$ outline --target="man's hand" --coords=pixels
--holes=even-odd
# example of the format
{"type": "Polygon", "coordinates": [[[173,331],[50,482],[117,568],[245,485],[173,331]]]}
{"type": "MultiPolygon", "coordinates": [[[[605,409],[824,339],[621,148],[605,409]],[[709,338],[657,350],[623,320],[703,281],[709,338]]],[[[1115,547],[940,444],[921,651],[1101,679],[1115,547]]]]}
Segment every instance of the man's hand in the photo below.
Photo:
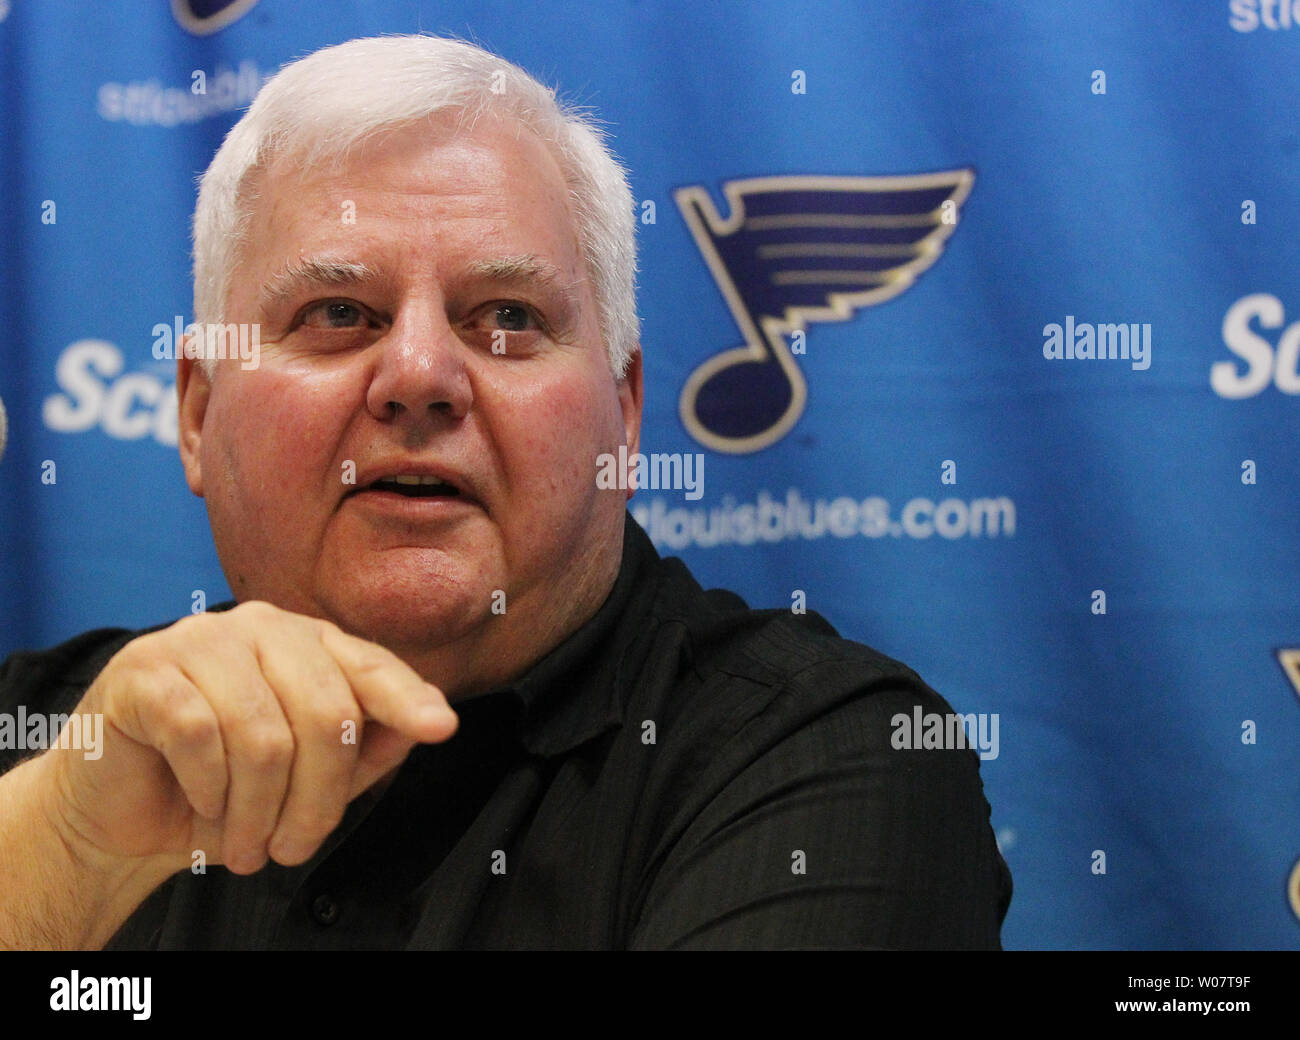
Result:
{"type": "Polygon", "coordinates": [[[93,761],[71,750],[45,752],[36,762],[44,816],[76,858],[123,875],[145,873],[160,880],[190,865],[195,849],[239,875],[254,873],[270,859],[292,866],[308,860],[340,821],[350,801],[400,764],[415,743],[445,741],[458,724],[442,693],[384,647],[348,635],[329,622],[294,614],[261,602],[250,602],[223,613],[197,615],[128,643],[103,669],[76,710],[104,714],[102,757],[93,761]]]}

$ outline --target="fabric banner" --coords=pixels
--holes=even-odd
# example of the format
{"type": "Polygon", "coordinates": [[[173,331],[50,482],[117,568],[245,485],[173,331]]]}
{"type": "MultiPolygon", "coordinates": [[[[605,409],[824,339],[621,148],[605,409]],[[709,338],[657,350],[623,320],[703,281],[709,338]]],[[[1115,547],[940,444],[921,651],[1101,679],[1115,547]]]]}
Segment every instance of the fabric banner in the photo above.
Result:
{"type": "Polygon", "coordinates": [[[359,35],[425,32],[470,38],[522,66],[607,122],[637,198],[646,408],[642,445],[633,513],[663,553],[681,556],[704,585],[735,588],[751,605],[820,612],[844,634],[906,662],[969,719],[998,839],[1017,884],[1003,935],[1007,948],[1300,948],[1300,297],[1296,160],[1300,152],[1300,0],[852,2],[265,0],[0,0],[2,291],[8,318],[0,381],[9,439],[0,467],[0,653],[51,645],[89,627],[154,625],[229,598],[201,503],[186,490],[176,451],[175,361],[158,358],[159,331],[192,321],[189,227],[198,177],[263,80],[288,60],[359,35]]]}

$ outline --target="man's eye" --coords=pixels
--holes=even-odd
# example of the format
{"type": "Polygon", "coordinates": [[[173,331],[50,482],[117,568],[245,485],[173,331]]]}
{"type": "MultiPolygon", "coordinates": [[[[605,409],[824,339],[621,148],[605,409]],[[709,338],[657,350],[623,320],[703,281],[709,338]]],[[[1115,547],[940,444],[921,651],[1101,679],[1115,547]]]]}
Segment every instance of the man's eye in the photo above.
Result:
{"type": "Polygon", "coordinates": [[[527,308],[518,304],[506,303],[498,305],[494,310],[492,317],[496,327],[508,331],[527,331],[532,318],[527,308]]]}
{"type": "Polygon", "coordinates": [[[351,328],[367,324],[367,317],[358,306],[342,301],[323,301],[309,307],[302,312],[301,324],[316,328],[351,328]]]}

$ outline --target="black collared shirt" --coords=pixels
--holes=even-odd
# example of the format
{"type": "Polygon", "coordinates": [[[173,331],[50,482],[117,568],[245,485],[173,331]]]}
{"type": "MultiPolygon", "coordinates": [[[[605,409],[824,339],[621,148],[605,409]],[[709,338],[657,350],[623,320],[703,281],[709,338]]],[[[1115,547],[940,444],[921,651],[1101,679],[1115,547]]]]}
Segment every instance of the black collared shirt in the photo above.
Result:
{"type": "MultiPolygon", "coordinates": [[[[732,592],[702,590],[679,559],[661,559],[629,514],[620,573],[607,600],[591,620],[513,684],[455,704],[461,726],[449,742],[415,747],[383,795],[362,794],[312,861],[292,869],[272,864],[245,878],[215,866],[176,875],[147,899],[111,941],[110,948],[302,949],[490,948],[997,948],[1011,892],[1010,874],[996,848],[974,750],[894,749],[892,720],[898,713],[951,713],[951,707],[904,665],[842,638],[816,614],[750,610],[732,592]]],[[[70,711],[106,660],[139,632],[100,629],[40,654],[14,654],[0,666],[0,711],[70,711]]],[[[0,751],[0,771],[18,756],[0,751]]]]}

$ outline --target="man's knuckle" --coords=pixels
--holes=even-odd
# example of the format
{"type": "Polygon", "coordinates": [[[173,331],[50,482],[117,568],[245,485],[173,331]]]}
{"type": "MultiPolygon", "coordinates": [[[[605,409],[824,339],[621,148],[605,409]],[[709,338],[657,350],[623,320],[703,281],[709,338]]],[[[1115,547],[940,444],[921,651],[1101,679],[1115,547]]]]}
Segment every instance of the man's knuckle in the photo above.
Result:
{"type": "Polygon", "coordinates": [[[134,670],[127,688],[127,696],[163,725],[170,727],[176,719],[191,710],[195,694],[194,688],[184,676],[173,669],[161,667],[152,663],[134,670]]]}
{"type": "Polygon", "coordinates": [[[219,728],[215,719],[211,713],[203,710],[192,702],[177,706],[170,716],[168,723],[169,740],[172,744],[182,747],[190,747],[201,746],[219,735],[219,728]]]}
{"type": "Polygon", "coordinates": [[[187,615],[174,623],[165,631],[169,638],[177,638],[184,639],[193,637],[211,625],[211,617],[206,613],[187,615]]]}
{"type": "Polygon", "coordinates": [[[341,628],[335,623],[329,619],[312,617],[306,619],[311,625],[318,635],[328,634],[333,635],[343,634],[341,628]]]}
{"type": "Polygon", "coordinates": [[[282,612],[271,604],[261,600],[250,600],[241,603],[230,611],[230,616],[246,623],[257,626],[274,623],[282,612]]]}
{"type": "Polygon", "coordinates": [[[259,726],[245,731],[237,741],[239,759],[255,771],[262,772],[274,771],[284,766],[292,758],[294,747],[292,737],[286,729],[259,726]]]}

